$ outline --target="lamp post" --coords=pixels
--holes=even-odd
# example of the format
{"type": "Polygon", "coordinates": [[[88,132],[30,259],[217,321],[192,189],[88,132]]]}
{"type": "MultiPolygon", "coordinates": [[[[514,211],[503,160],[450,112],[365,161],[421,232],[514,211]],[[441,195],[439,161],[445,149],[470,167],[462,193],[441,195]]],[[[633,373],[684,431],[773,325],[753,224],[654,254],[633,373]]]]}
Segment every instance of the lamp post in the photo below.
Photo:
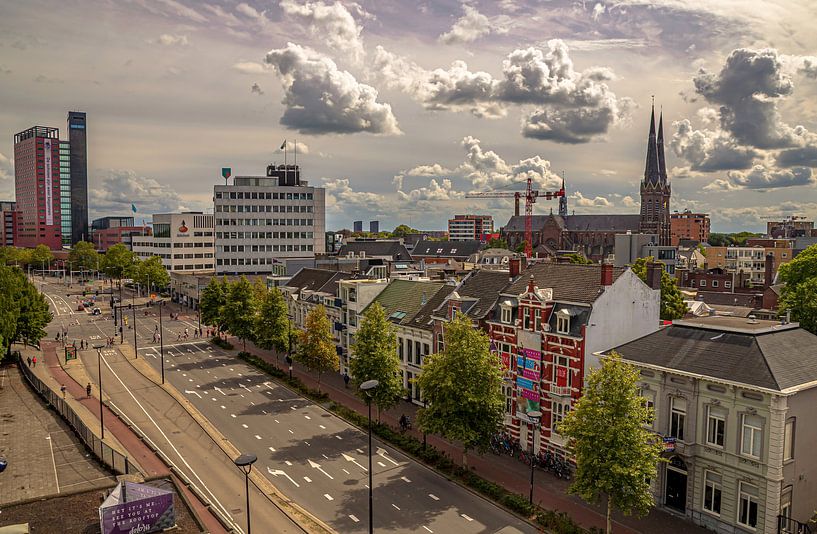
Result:
{"type": "Polygon", "coordinates": [[[196,305],[198,325],[199,335],[201,335],[201,324],[200,301],[200,291],[199,280],[198,275],[196,275],[197,295],[196,305]]]}
{"type": "Polygon", "coordinates": [[[288,345],[287,352],[286,361],[289,367],[289,375],[291,381],[292,379],[293,364],[292,355],[292,340],[291,327],[292,317],[288,316],[288,345]]]}
{"type": "Polygon", "coordinates": [[[103,347],[103,345],[94,345],[98,355],[98,366],[99,388],[99,411],[100,419],[101,435],[101,439],[104,440],[103,398],[103,386],[101,370],[101,350],[103,347]]]}
{"type": "Polygon", "coordinates": [[[247,534],[251,534],[250,510],[249,503],[249,485],[248,478],[252,468],[252,464],[256,462],[257,458],[254,454],[242,454],[234,460],[235,465],[239,467],[244,472],[245,476],[246,505],[247,525],[247,534]]]}
{"type": "Polygon", "coordinates": [[[160,347],[161,371],[162,380],[162,384],[164,384],[165,380],[164,362],[163,343],[163,334],[162,313],[162,309],[164,304],[164,300],[160,300],[158,304],[159,304],[159,325],[160,333],[159,331],[160,347]]]}
{"type": "Polygon", "coordinates": [[[360,389],[366,393],[368,410],[368,457],[369,499],[369,533],[373,534],[373,498],[372,465],[372,427],[371,408],[372,400],[370,392],[379,386],[379,380],[369,380],[364,382],[360,385],[360,389]]]}
{"type": "Polygon", "coordinates": [[[533,432],[531,448],[531,462],[529,503],[533,504],[534,480],[534,473],[535,463],[534,459],[536,430],[537,430],[542,414],[540,411],[528,411],[526,414],[533,428],[533,432]]]}
{"type": "Polygon", "coordinates": [[[136,310],[135,297],[135,292],[132,301],[132,310],[133,326],[132,324],[133,332],[134,349],[135,355],[135,359],[138,359],[137,336],[136,310]]]}

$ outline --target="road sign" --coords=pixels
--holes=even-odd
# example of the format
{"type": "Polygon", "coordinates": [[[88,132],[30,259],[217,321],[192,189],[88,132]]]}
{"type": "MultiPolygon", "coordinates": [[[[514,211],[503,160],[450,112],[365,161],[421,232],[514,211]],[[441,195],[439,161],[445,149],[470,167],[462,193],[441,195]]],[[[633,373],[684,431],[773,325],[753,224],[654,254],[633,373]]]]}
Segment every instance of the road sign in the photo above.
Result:
{"type": "Polygon", "coordinates": [[[231,168],[225,167],[226,168],[222,168],[221,171],[222,176],[226,181],[231,175],[231,168]]]}
{"type": "Polygon", "coordinates": [[[74,346],[66,346],[65,349],[65,360],[66,364],[67,364],[69,360],[77,359],[77,348],[74,346]]]}

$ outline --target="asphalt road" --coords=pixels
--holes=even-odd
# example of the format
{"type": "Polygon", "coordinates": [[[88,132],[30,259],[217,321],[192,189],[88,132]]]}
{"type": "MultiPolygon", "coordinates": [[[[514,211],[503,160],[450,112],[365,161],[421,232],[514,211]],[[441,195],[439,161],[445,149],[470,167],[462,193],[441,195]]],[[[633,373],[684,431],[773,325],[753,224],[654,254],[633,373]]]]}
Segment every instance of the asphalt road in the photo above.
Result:
{"type": "MultiPolygon", "coordinates": [[[[177,321],[164,321],[166,379],[180,391],[239,449],[259,456],[256,467],[288,497],[340,532],[366,532],[368,527],[368,504],[367,435],[287,388],[270,381],[268,377],[203,340],[192,340],[196,317],[183,317],[177,321]],[[188,342],[183,341],[185,328],[188,332],[188,342]]],[[[373,443],[374,523],[376,531],[448,533],[536,532],[535,528],[375,439],[373,443]]],[[[68,323],[69,339],[80,336],[94,344],[114,333],[113,323],[109,318],[72,312],[73,297],[65,297],[65,287],[45,286],[58,313],[53,324],[68,323]]],[[[136,313],[139,356],[160,369],[159,345],[151,342],[159,317],[136,313]]],[[[110,357],[112,369],[126,376],[125,384],[139,383],[139,377],[129,375],[122,361],[121,372],[113,350],[110,357]]],[[[156,426],[170,428],[179,414],[171,413],[156,426]]],[[[209,454],[206,450],[189,449],[181,454],[179,458],[209,454]]],[[[133,331],[125,328],[125,343],[133,343],[133,331]]],[[[145,398],[140,386],[131,388],[136,398],[145,398]]],[[[103,370],[103,378],[108,385],[114,381],[103,370]]],[[[144,400],[155,401],[152,393],[144,400]]]]}

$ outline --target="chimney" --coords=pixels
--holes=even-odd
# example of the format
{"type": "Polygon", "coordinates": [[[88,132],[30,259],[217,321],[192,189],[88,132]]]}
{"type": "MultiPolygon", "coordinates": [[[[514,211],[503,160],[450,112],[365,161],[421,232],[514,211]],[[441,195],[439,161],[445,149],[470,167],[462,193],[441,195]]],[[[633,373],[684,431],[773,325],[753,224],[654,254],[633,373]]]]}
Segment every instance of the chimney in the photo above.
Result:
{"type": "Polygon", "coordinates": [[[649,287],[654,290],[660,290],[661,286],[661,279],[662,275],[663,267],[660,263],[651,262],[646,265],[646,282],[649,287]]]}
{"type": "Polygon", "coordinates": [[[611,286],[613,282],[613,265],[605,262],[601,264],[601,286],[611,286]]]}
{"type": "Polygon", "coordinates": [[[527,291],[528,293],[532,293],[535,292],[535,280],[533,274],[531,274],[529,280],[527,291]]]}
{"type": "Polygon", "coordinates": [[[517,277],[521,271],[521,258],[515,253],[509,260],[510,277],[513,278],[517,277]]]}
{"type": "Polygon", "coordinates": [[[765,257],[765,274],[764,283],[765,287],[771,286],[773,282],[774,270],[774,255],[770,251],[765,257]]]}

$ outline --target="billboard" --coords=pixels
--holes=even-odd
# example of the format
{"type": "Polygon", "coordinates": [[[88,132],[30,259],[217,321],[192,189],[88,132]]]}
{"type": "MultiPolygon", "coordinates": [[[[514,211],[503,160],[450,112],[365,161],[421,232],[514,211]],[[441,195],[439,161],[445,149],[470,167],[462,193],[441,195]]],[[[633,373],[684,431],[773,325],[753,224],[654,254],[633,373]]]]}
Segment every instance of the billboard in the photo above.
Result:
{"type": "Polygon", "coordinates": [[[147,485],[128,482],[124,482],[115,487],[99,508],[100,524],[102,534],[120,534],[160,532],[175,525],[174,493],[170,491],[147,485]]]}
{"type": "Polygon", "coordinates": [[[525,413],[532,411],[540,411],[541,352],[529,349],[520,348],[518,349],[517,364],[517,376],[516,383],[518,392],[517,397],[517,413],[520,418],[526,421],[525,413]]]}
{"type": "Polygon", "coordinates": [[[53,208],[53,179],[52,156],[52,140],[47,138],[44,141],[44,155],[45,209],[46,225],[54,225],[53,208]]]}

